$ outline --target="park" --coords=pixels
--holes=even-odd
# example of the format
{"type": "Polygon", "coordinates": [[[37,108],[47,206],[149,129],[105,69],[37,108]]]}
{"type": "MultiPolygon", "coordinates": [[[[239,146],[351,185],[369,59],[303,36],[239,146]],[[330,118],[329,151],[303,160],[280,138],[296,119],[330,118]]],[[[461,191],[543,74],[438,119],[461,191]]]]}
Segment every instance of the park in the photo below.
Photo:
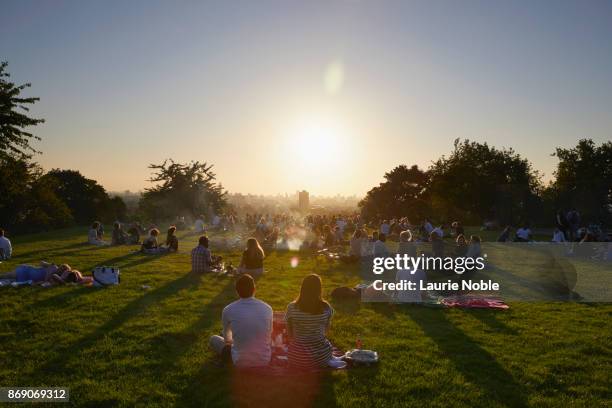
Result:
{"type": "Polygon", "coordinates": [[[612,121],[611,4],[545,1],[540,4],[452,2],[261,1],[197,2],[130,1],[46,2],[25,0],[0,4],[0,405],[64,403],[77,407],[595,407],[612,405],[612,121]]]}

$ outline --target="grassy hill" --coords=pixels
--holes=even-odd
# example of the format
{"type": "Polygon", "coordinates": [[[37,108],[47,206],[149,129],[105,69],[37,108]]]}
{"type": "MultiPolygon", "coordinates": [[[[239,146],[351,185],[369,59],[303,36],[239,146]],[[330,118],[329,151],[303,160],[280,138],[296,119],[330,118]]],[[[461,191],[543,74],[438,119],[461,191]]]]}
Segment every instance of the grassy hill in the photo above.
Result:
{"type": "MultiPolygon", "coordinates": [[[[513,303],[508,311],[432,309],[428,307],[384,304],[334,305],[336,311],[330,334],[333,343],[344,350],[353,347],[357,337],[381,354],[381,363],[376,367],[312,374],[298,374],[281,377],[239,372],[219,365],[207,346],[209,336],[221,331],[220,310],[235,298],[232,278],[209,275],[191,275],[189,252],[198,237],[181,232],[179,253],[153,257],[133,252],[137,247],[93,247],[85,244],[85,231],[74,229],[34,235],[14,238],[15,256],[11,261],[0,264],[1,273],[19,264],[44,260],[68,264],[86,273],[97,265],[115,265],[122,269],[122,285],[104,289],[66,286],[50,288],[30,287],[0,289],[0,386],[70,386],[72,405],[79,406],[282,406],[404,406],[601,406],[611,403],[612,341],[611,304],[513,303]]],[[[257,296],[281,311],[297,294],[302,277],[314,271],[322,275],[326,294],[336,286],[356,284],[360,279],[350,268],[290,253],[271,253],[266,260],[267,274],[258,281],[257,296]],[[290,264],[293,256],[301,257],[295,269],[290,264]]],[[[239,263],[239,250],[221,253],[228,260],[239,263]]]]}

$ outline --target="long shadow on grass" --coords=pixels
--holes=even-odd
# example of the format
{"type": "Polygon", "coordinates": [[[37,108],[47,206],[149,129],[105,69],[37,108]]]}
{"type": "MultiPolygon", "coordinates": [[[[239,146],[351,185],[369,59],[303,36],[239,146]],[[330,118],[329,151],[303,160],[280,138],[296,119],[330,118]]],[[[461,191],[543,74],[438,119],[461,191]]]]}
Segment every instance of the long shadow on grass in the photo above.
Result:
{"type": "Polygon", "coordinates": [[[491,329],[504,334],[511,335],[519,335],[518,331],[508,326],[502,321],[498,320],[498,315],[501,313],[497,310],[485,309],[467,309],[463,311],[471,316],[476,318],[486,325],[491,329]]]}
{"type": "Polygon", "coordinates": [[[94,345],[97,341],[123,325],[127,321],[140,315],[150,306],[190,286],[198,285],[202,276],[191,274],[187,274],[160,287],[150,291],[128,303],[120,310],[110,320],[87,335],[74,342],[63,346],[55,350],[57,356],[39,367],[31,374],[32,378],[40,377],[47,378],[51,378],[56,374],[61,376],[63,372],[72,358],[80,357],[79,353],[75,354],[75,350],[85,350],[94,345]]]}
{"type": "Polygon", "coordinates": [[[20,254],[12,259],[16,260],[28,258],[35,255],[41,255],[36,258],[39,260],[45,260],[48,262],[63,263],[63,257],[86,251],[86,250],[93,251],[98,251],[108,247],[98,246],[93,246],[88,243],[75,245],[74,249],[67,250],[60,252],[55,252],[59,248],[52,248],[45,250],[35,251],[31,251],[27,253],[20,254]]]}
{"type": "Polygon", "coordinates": [[[410,307],[402,308],[437,345],[444,355],[440,358],[449,359],[460,373],[470,382],[478,386],[483,393],[484,398],[498,402],[502,405],[515,406],[527,406],[527,392],[522,385],[515,381],[512,375],[496,361],[495,357],[480,346],[447,318],[445,311],[440,309],[425,309],[418,307],[410,307]]]}
{"type": "Polygon", "coordinates": [[[16,251],[14,258],[24,258],[39,254],[57,251],[65,251],[75,249],[83,249],[86,247],[94,247],[89,244],[85,242],[80,242],[78,243],[72,243],[74,244],[58,247],[53,247],[45,249],[34,250],[27,252],[20,252],[16,251]]]}

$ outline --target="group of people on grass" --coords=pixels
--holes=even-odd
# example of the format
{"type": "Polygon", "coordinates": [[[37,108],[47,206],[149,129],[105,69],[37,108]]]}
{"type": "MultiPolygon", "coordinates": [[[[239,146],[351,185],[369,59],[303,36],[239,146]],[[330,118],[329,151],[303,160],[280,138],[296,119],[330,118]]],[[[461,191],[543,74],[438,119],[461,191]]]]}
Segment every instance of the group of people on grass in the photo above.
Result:
{"type": "MultiPolygon", "coordinates": [[[[272,340],[273,318],[273,310],[268,304],[254,297],[256,290],[255,281],[250,274],[242,274],[236,281],[235,286],[239,299],[224,308],[222,314],[222,334],[210,336],[209,346],[226,361],[231,360],[236,367],[264,367],[270,364],[273,352],[272,340]]],[[[332,306],[322,297],[322,282],[319,275],[311,274],[303,279],[298,297],[287,306],[285,316],[288,340],[288,362],[290,366],[307,369],[331,367],[342,368],[346,366],[345,362],[333,355],[333,347],[326,336],[334,312],[332,306]]]]}

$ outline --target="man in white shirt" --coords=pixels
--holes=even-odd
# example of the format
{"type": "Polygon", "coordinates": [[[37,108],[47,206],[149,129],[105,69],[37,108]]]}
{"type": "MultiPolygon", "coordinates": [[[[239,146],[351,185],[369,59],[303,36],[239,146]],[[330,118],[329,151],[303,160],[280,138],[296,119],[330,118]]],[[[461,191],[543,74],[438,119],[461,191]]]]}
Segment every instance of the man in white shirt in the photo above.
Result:
{"type": "Polygon", "coordinates": [[[273,317],[272,308],[264,302],[253,297],[255,290],[255,282],[249,274],[244,274],[236,281],[236,290],[240,299],[226,306],[222,312],[223,336],[214,335],[210,337],[209,345],[215,352],[225,358],[230,354],[234,365],[240,367],[259,367],[268,365],[271,358],[271,337],[273,317]]]}
{"type": "Polygon", "coordinates": [[[6,260],[11,258],[12,254],[12,248],[10,240],[4,236],[5,233],[3,229],[0,229],[0,260],[6,260]]]}

